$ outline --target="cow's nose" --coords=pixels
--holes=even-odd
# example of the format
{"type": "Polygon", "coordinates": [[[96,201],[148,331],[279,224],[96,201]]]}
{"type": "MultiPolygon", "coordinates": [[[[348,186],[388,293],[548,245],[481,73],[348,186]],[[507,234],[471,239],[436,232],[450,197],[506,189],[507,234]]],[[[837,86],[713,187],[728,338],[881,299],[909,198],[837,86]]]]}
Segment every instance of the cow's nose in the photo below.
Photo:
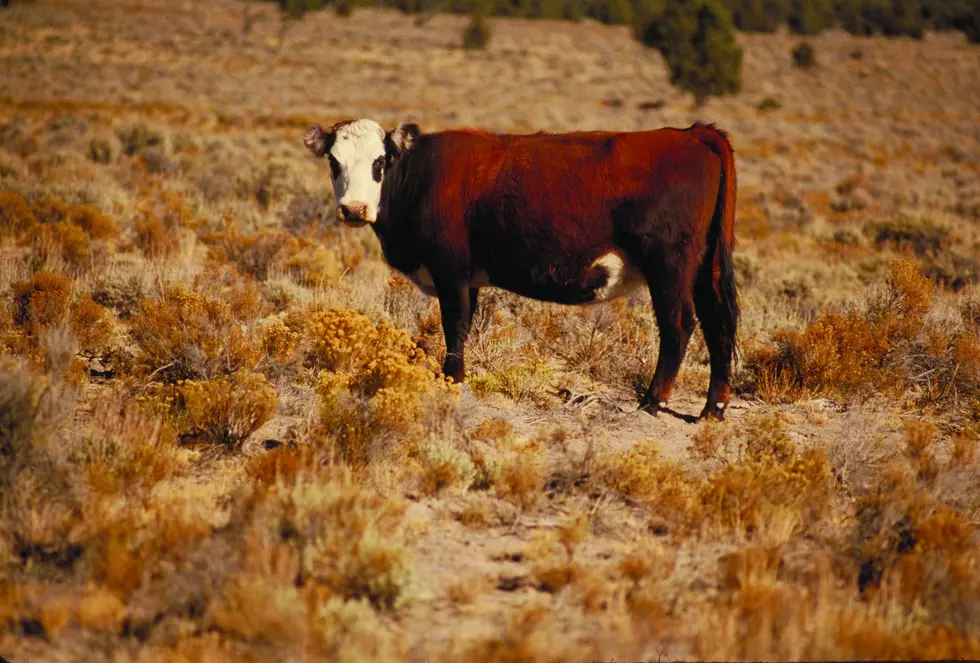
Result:
{"type": "Polygon", "coordinates": [[[339,204],[340,220],[350,222],[364,222],[367,211],[367,205],[363,203],[352,203],[348,204],[339,204]]]}

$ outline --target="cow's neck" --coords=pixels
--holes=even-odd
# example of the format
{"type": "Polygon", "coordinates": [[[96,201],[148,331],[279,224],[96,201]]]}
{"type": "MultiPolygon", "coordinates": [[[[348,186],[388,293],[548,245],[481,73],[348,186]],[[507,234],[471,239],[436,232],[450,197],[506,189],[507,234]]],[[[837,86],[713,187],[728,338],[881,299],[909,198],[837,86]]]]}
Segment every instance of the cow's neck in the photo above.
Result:
{"type": "Polygon", "coordinates": [[[381,245],[383,255],[387,263],[397,270],[406,273],[410,273],[416,270],[420,265],[419,257],[416,253],[413,239],[404,227],[404,223],[394,215],[387,213],[387,206],[382,205],[379,210],[377,220],[371,226],[381,245]]]}

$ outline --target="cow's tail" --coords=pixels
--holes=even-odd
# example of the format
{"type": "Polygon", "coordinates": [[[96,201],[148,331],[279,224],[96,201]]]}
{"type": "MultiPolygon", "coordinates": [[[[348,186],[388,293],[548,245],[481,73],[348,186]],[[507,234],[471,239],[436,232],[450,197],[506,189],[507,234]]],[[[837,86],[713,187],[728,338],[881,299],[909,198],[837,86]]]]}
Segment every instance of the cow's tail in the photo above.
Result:
{"type": "Polygon", "coordinates": [[[737,177],[733,149],[726,134],[713,125],[696,124],[693,128],[697,130],[699,139],[721,159],[722,167],[719,190],[709,233],[709,242],[706,258],[710,258],[711,282],[716,301],[716,311],[723,334],[731,342],[733,357],[737,359],[736,335],[740,312],[734,272],[733,253],[735,243],[734,228],[736,208],[737,177]]]}

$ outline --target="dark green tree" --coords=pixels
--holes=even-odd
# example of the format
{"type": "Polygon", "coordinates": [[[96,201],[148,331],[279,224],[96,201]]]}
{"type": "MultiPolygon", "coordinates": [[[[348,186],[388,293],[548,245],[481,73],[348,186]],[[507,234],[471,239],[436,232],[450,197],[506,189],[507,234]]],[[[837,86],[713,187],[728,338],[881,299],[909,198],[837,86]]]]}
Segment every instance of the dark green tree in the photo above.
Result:
{"type": "Polygon", "coordinates": [[[309,12],[323,9],[327,4],[328,0],[278,0],[278,4],[280,12],[280,27],[278,36],[279,48],[282,48],[288,30],[299,20],[309,12]]]}
{"type": "Polygon", "coordinates": [[[462,40],[463,47],[466,49],[484,49],[488,43],[491,37],[491,28],[486,18],[486,11],[484,3],[480,3],[473,11],[471,17],[471,21],[463,31],[462,40]]]}
{"type": "Polygon", "coordinates": [[[806,35],[816,35],[834,25],[836,21],[831,0],[792,0],[788,20],[790,29],[797,34],[806,35]]]}
{"type": "Polygon", "coordinates": [[[871,34],[870,27],[865,20],[862,0],[835,0],[834,9],[836,19],[840,26],[849,33],[856,36],[866,36],[871,34]]]}
{"type": "Polygon", "coordinates": [[[670,72],[670,83],[682,90],[692,93],[697,107],[701,107],[709,97],[736,94],[741,91],[743,50],[737,43],[730,13],[719,0],[667,0],[661,13],[652,16],[646,24],[635,26],[635,35],[646,45],[659,50],[664,57],[670,72]]]}
{"type": "Polygon", "coordinates": [[[792,56],[794,65],[802,69],[810,69],[816,65],[815,51],[812,45],[807,41],[803,41],[792,50],[792,56]]]}
{"type": "Polygon", "coordinates": [[[889,2],[872,4],[878,13],[874,17],[874,21],[878,30],[887,36],[907,36],[919,39],[923,37],[926,24],[922,15],[921,0],[892,0],[889,2]]]}
{"type": "Polygon", "coordinates": [[[951,24],[954,29],[964,32],[968,40],[972,43],[980,43],[980,0],[970,0],[959,14],[953,17],[951,24]]]}
{"type": "Polygon", "coordinates": [[[841,27],[852,34],[863,36],[882,34],[889,36],[908,36],[919,38],[923,36],[926,25],[922,12],[920,0],[836,0],[835,11],[841,27]]]}
{"type": "Polygon", "coordinates": [[[786,23],[790,13],[790,0],[725,0],[725,4],[730,10],[735,26],[740,30],[748,32],[773,32],[786,23]]]}

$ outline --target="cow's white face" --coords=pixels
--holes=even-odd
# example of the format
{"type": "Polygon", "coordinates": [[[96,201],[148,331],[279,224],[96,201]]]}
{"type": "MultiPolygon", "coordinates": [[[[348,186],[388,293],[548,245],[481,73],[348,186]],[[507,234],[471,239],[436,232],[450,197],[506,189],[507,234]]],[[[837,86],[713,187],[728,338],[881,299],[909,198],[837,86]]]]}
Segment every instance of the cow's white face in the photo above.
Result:
{"type": "Polygon", "coordinates": [[[352,226],[360,226],[377,221],[382,187],[387,168],[410,148],[419,133],[416,125],[403,125],[388,133],[377,123],[368,119],[337,123],[329,132],[317,126],[310,129],[304,137],[304,143],[315,156],[328,158],[333,183],[338,219],[352,226]]]}

